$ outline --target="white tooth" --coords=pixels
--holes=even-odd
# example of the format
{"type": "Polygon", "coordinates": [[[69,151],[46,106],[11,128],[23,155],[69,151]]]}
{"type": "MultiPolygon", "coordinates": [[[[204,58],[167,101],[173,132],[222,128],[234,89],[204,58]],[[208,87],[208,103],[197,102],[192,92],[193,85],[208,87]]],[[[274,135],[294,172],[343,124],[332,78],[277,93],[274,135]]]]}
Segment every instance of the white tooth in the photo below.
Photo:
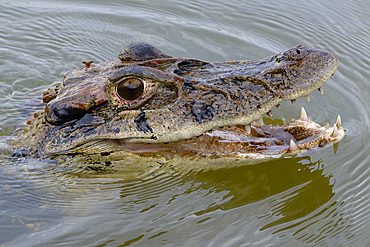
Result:
{"type": "Polygon", "coordinates": [[[257,120],[255,121],[261,126],[265,125],[264,124],[262,117],[257,120]]]}
{"type": "Polygon", "coordinates": [[[326,123],[325,128],[326,129],[328,130],[330,127],[329,123],[326,123]]]}
{"type": "Polygon", "coordinates": [[[333,131],[332,136],[335,137],[338,135],[338,129],[336,125],[333,126],[333,131]]]}
{"type": "Polygon", "coordinates": [[[323,89],[319,88],[318,90],[323,96],[323,89]]]}
{"type": "Polygon", "coordinates": [[[291,139],[290,142],[290,150],[294,151],[298,149],[294,141],[291,139]]]}
{"type": "Polygon", "coordinates": [[[306,96],[305,97],[308,102],[310,102],[310,95],[308,95],[306,96]]]}
{"type": "Polygon", "coordinates": [[[251,134],[251,127],[248,123],[248,125],[244,125],[244,129],[246,130],[247,134],[251,134]]]}
{"type": "Polygon", "coordinates": [[[335,126],[336,124],[339,129],[341,126],[341,119],[340,115],[338,115],[337,120],[335,126]]]}
{"type": "Polygon", "coordinates": [[[277,104],[276,106],[280,111],[281,109],[281,108],[280,104],[277,104]]]}
{"type": "Polygon", "coordinates": [[[268,116],[272,118],[273,116],[271,110],[265,114],[269,115],[268,116]]]}
{"type": "Polygon", "coordinates": [[[284,126],[285,125],[287,124],[285,119],[282,120],[284,126]]]}
{"type": "Polygon", "coordinates": [[[292,105],[295,105],[296,101],[294,98],[293,100],[291,100],[292,105]]]}
{"type": "Polygon", "coordinates": [[[308,119],[307,114],[303,106],[301,109],[301,118],[299,118],[303,121],[307,121],[308,119]]]}

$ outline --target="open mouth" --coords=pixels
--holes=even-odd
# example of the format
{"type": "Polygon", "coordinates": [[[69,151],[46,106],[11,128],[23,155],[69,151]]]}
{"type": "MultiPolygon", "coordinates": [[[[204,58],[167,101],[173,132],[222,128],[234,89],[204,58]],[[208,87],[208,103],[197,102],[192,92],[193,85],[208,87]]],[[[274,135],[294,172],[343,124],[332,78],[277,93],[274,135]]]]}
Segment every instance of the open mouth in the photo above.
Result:
{"type": "Polygon", "coordinates": [[[324,127],[308,119],[305,109],[302,106],[300,119],[292,119],[289,124],[282,120],[276,120],[277,124],[264,124],[262,119],[253,122],[249,125],[226,126],[213,129],[199,136],[184,140],[162,144],[125,143],[124,141],[118,141],[123,151],[127,151],[132,153],[172,155],[176,154],[181,157],[188,156],[232,156],[260,158],[269,157],[292,153],[296,153],[312,149],[322,148],[340,141],[344,136],[344,130],[341,125],[341,120],[340,115],[332,127],[327,123],[324,127]]]}
{"type": "Polygon", "coordinates": [[[275,123],[265,124],[262,118],[247,125],[223,126],[206,132],[199,136],[173,142],[163,143],[128,143],[123,140],[113,139],[108,139],[91,141],[73,149],[73,153],[100,153],[103,155],[107,155],[112,152],[120,151],[148,156],[187,157],[230,157],[259,158],[278,157],[286,154],[299,153],[311,150],[315,150],[326,147],[339,141],[344,138],[344,130],[341,124],[341,119],[339,115],[336,121],[332,126],[328,123],[324,126],[309,120],[305,110],[302,106],[301,111],[301,117],[298,119],[293,119],[288,123],[284,120],[274,120],[275,123]]]}

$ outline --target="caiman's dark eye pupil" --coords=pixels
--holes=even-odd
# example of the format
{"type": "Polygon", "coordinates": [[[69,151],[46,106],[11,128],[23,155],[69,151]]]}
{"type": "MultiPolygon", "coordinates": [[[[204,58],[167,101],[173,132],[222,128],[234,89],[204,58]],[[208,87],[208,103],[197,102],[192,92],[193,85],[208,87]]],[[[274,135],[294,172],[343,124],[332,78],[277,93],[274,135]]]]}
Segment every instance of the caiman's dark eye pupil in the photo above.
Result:
{"type": "Polygon", "coordinates": [[[297,49],[296,52],[298,54],[300,54],[300,50],[297,49]]]}
{"type": "Polygon", "coordinates": [[[144,82],[139,79],[135,78],[130,78],[123,81],[119,84],[117,86],[117,92],[120,97],[125,100],[130,101],[134,100],[141,96],[144,90],[144,82]]]}

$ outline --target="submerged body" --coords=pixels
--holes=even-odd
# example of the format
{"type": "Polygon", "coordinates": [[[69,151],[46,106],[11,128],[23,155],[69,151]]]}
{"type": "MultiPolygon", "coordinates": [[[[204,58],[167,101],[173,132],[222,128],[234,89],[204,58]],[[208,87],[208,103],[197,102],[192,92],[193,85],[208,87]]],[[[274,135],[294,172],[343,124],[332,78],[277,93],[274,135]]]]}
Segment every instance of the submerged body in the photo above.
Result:
{"type": "Polygon", "coordinates": [[[332,53],[323,50],[302,46],[298,46],[261,60],[210,63],[199,60],[172,57],[145,43],[134,43],[124,48],[119,55],[119,60],[95,65],[85,61],[85,67],[66,72],[63,84],[44,92],[45,111],[35,117],[17,141],[13,155],[48,156],[83,153],[109,155],[130,155],[137,153],[148,155],[210,156],[266,157],[321,147],[337,142],[343,138],[344,132],[339,119],[332,128],[328,126],[323,127],[308,120],[303,108],[301,119],[280,125],[263,125],[262,116],[283,101],[306,97],[323,85],[334,73],[338,65],[338,60],[332,53]]]}

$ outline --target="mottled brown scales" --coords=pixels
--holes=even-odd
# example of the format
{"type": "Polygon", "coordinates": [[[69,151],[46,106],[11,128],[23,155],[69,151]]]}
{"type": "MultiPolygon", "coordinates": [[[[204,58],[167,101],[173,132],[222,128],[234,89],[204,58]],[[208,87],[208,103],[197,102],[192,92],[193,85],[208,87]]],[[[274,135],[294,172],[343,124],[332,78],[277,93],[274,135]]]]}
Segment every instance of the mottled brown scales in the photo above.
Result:
{"type": "MultiPolygon", "coordinates": [[[[45,111],[37,115],[15,146],[14,155],[23,154],[43,156],[67,153],[147,152],[152,153],[168,150],[207,156],[218,155],[259,154],[289,152],[289,140],[302,141],[313,133],[319,133],[320,138],[326,138],[326,131],[332,130],[323,128],[324,132],[315,132],[307,128],[319,129],[319,126],[297,121],[283,126],[264,126],[252,125],[252,130],[250,134],[242,128],[250,129],[249,124],[267,114],[275,106],[279,107],[282,101],[295,99],[309,95],[323,85],[335,71],[338,65],[338,59],[330,52],[300,45],[261,60],[224,62],[215,62],[211,63],[195,59],[180,58],[172,57],[145,43],[135,43],[125,47],[119,54],[119,60],[91,65],[92,61],[84,62],[85,67],[67,71],[62,85],[49,89],[44,93],[45,111]],[[281,137],[285,127],[291,129],[287,136],[281,137]],[[239,126],[231,130],[226,130],[227,126],[239,126]]],[[[308,146],[311,141],[300,144],[308,146]]]]}

